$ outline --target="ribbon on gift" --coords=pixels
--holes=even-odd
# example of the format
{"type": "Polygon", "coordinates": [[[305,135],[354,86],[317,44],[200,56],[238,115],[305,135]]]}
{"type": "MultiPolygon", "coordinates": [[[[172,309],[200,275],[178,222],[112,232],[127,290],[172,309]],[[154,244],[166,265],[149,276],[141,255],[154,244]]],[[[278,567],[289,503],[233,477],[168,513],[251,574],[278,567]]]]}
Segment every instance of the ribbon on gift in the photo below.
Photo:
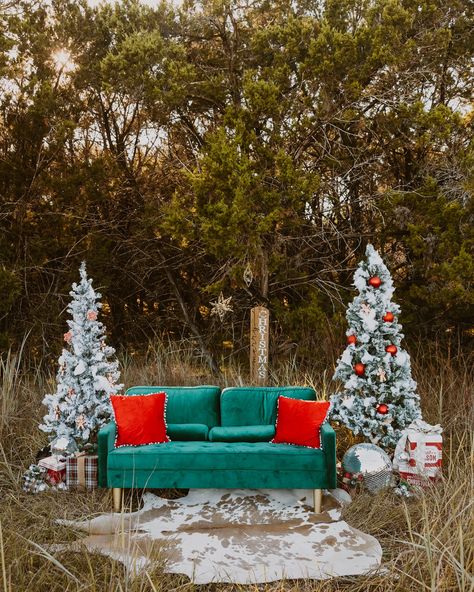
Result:
{"type": "Polygon", "coordinates": [[[86,455],[86,451],[76,452],[75,456],[77,459],[77,469],[78,489],[86,489],[85,467],[86,455]]]}

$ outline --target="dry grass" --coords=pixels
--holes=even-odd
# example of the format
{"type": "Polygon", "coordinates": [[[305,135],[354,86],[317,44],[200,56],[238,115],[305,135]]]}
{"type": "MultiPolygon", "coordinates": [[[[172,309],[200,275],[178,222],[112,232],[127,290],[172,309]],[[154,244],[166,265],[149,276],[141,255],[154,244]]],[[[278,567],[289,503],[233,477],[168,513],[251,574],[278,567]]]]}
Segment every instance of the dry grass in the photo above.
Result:
{"type": "MultiPolygon", "coordinates": [[[[344,513],[350,524],[377,537],[384,550],[384,573],[370,577],[342,578],[328,582],[290,581],[248,587],[224,585],[193,586],[184,576],[166,575],[159,566],[133,581],[128,580],[121,565],[111,560],[84,552],[49,555],[44,543],[61,543],[77,538],[73,530],[55,525],[55,519],[91,516],[111,507],[108,493],[100,490],[92,494],[64,493],[46,493],[34,496],[23,493],[20,486],[21,475],[46,440],[36,427],[42,412],[40,403],[42,394],[53,382],[52,373],[38,368],[25,368],[19,358],[10,354],[0,362],[0,592],[27,591],[37,592],[92,591],[102,592],[211,591],[218,592],[231,590],[357,592],[470,592],[474,591],[472,509],[473,477],[471,459],[472,443],[472,397],[473,389],[472,360],[465,355],[453,356],[435,348],[431,352],[413,351],[414,371],[422,398],[425,419],[433,423],[441,422],[445,428],[443,482],[417,499],[405,501],[388,492],[374,496],[361,493],[344,513]]],[[[215,382],[203,366],[198,364],[191,350],[184,345],[151,347],[145,359],[123,359],[124,381],[128,387],[133,384],[194,384],[215,382]]],[[[302,372],[293,360],[274,369],[272,380],[280,384],[311,384],[324,396],[331,392],[330,378],[311,368],[302,372]]],[[[237,366],[225,369],[223,384],[243,384],[245,380],[237,366]]]]}

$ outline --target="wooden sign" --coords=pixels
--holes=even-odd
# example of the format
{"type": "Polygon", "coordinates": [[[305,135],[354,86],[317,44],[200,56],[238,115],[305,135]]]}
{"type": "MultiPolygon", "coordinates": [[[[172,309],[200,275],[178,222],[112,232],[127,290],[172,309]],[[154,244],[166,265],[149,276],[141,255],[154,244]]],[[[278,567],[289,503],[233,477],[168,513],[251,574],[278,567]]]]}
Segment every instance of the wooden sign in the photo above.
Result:
{"type": "Polygon", "coordinates": [[[262,306],[258,306],[251,309],[250,346],[250,374],[252,383],[261,384],[266,384],[268,376],[269,346],[269,310],[262,306]]]}

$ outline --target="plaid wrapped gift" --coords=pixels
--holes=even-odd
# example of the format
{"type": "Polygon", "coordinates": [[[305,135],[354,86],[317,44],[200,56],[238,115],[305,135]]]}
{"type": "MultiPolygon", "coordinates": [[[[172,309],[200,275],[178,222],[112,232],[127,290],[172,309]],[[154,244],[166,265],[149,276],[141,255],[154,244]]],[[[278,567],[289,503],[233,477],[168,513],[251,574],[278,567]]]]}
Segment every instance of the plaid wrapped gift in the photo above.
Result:
{"type": "Polygon", "coordinates": [[[47,469],[35,464],[31,464],[23,477],[23,490],[28,493],[36,493],[48,490],[48,485],[45,480],[47,469]]]}
{"type": "Polygon", "coordinates": [[[83,452],[79,452],[74,455],[67,458],[66,461],[66,484],[68,489],[84,489],[89,490],[97,488],[98,482],[98,455],[87,455],[83,452]]]}

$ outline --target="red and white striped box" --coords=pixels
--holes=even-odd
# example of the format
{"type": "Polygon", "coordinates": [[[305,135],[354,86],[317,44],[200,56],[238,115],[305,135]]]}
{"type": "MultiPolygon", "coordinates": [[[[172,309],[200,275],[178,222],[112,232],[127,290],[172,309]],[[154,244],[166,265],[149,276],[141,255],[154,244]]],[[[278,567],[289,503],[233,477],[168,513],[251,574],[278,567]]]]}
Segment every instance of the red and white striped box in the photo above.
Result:
{"type": "Polygon", "coordinates": [[[423,486],[440,479],[442,468],[442,438],[440,426],[431,426],[419,420],[407,429],[400,441],[395,452],[394,466],[398,469],[401,478],[411,485],[423,486]]]}

